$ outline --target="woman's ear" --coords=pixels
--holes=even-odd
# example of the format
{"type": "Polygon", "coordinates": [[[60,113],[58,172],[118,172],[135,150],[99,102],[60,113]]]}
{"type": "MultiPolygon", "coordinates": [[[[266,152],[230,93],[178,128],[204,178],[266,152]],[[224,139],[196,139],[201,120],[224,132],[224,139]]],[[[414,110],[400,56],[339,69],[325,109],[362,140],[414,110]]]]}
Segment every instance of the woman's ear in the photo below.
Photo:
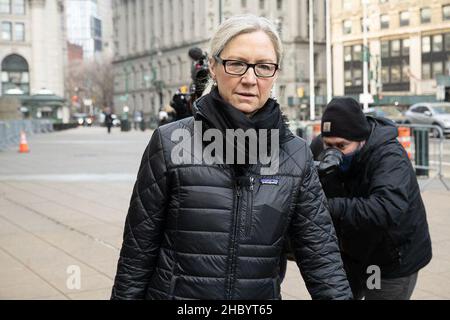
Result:
{"type": "Polygon", "coordinates": [[[209,59],[209,63],[208,67],[210,72],[211,77],[215,82],[216,78],[215,70],[216,66],[216,62],[215,59],[211,58],[209,59]]]}

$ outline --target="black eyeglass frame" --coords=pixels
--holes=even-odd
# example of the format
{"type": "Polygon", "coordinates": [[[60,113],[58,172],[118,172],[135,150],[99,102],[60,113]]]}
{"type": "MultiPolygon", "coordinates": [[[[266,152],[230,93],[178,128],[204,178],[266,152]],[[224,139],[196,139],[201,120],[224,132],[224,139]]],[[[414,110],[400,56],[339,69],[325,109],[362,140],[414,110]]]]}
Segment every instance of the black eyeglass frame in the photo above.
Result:
{"type": "Polygon", "coordinates": [[[231,75],[238,76],[244,76],[251,67],[254,70],[255,74],[258,78],[273,78],[278,70],[279,70],[279,65],[275,63],[262,63],[250,64],[240,60],[228,59],[223,59],[219,56],[217,55],[213,57],[217,62],[222,64],[226,73],[231,75]],[[226,64],[229,62],[237,62],[245,64],[247,67],[244,72],[240,73],[241,74],[234,73],[230,73],[227,69],[226,64]],[[271,76],[262,76],[258,74],[256,67],[258,65],[270,65],[275,66],[275,70],[271,76]]]}

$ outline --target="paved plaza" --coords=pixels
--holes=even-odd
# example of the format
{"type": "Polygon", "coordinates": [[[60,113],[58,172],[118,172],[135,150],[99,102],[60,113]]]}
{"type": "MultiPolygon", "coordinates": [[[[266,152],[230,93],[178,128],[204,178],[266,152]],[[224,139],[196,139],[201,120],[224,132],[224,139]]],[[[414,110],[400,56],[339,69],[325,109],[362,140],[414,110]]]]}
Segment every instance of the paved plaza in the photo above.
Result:
{"type": "MultiPolygon", "coordinates": [[[[107,135],[105,128],[79,128],[69,131],[29,136],[28,141],[31,150],[30,154],[19,154],[15,148],[0,153],[0,299],[109,299],[122,239],[123,226],[132,189],[142,154],[150,138],[151,131],[122,133],[114,128],[112,135],[107,135]],[[79,271],[81,276],[79,284],[74,286],[73,275],[79,271]]],[[[414,299],[450,299],[450,194],[437,182],[433,182],[423,194],[427,209],[433,245],[434,259],[420,274],[414,299]]],[[[282,287],[283,299],[310,299],[295,263],[289,263],[287,275],[282,287]]]]}

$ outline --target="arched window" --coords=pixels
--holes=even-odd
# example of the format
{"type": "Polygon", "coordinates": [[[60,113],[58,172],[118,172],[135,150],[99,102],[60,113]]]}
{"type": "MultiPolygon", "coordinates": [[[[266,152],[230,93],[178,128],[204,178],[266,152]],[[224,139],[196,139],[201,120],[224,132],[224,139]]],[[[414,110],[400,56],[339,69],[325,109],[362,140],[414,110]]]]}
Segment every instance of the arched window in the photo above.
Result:
{"type": "Polygon", "coordinates": [[[9,90],[16,89],[20,89],[25,95],[29,95],[30,91],[29,78],[29,69],[27,61],[21,56],[16,54],[12,54],[4,58],[1,65],[2,89],[2,94],[8,93],[9,90]]]}

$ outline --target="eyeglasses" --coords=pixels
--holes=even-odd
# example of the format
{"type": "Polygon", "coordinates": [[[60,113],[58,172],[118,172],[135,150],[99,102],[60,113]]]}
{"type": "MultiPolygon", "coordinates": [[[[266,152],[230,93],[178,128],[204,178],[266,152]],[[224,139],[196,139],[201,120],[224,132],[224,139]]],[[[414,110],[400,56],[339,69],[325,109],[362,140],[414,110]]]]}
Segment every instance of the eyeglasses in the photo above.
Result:
{"type": "Polygon", "coordinates": [[[232,75],[239,76],[243,76],[247,72],[249,68],[253,68],[257,77],[262,78],[270,78],[274,76],[276,72],[279,68],[279,64],[269,63],[262,63],[250,64],[242,61],[236,60],[224,60],[218,56],[215,56],[215,60],[223,65],[226,73],[232,75]]]}

